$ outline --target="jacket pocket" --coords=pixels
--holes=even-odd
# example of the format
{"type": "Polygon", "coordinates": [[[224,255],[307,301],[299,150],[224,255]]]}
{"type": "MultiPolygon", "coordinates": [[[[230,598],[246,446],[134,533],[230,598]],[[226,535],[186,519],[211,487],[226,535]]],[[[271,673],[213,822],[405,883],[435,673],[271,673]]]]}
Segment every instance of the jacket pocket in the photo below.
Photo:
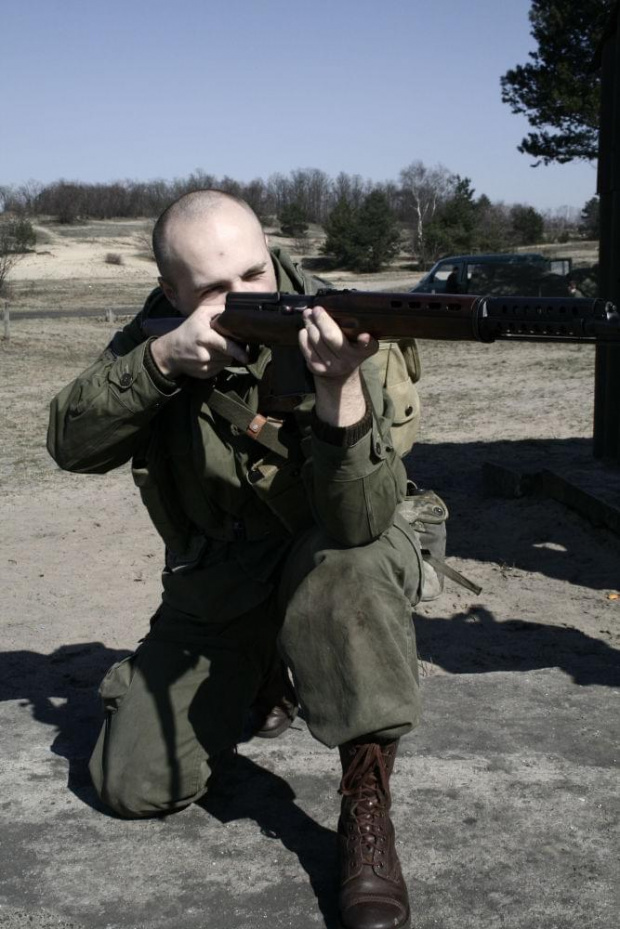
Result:
{"type": "Polygon", "coordinates": [[[132,464],[132,476],[153,523],[167,548],[181,555],[189,549],[195,531],[193,525],[185,515],[176,488],[169,463],[162,450],[158,432],[154,429],[149,439],[147,447],[133,457],[132,464]]]}
{"type": "Polygon", "coordinates": [[[275,455],[267,456],[252,466],[247,475],[247,479],[255,494],[279,520],[290,533],[295,534],[312,526],[314,522],[304,483],[301,476],[301,463],[284,462],[280,457],[275,455]]]}

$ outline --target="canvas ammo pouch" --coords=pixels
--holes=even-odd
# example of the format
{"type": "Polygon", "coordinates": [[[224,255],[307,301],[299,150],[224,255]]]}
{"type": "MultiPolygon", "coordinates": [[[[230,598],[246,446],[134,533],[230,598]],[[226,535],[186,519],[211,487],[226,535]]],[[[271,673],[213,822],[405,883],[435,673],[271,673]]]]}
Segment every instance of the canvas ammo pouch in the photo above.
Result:
{"type": "Polygon", "coordinates": [[[402,457],[408,454],[417,436],[420,420],[420,404],[418,392],[415,386],[421,375],[421,367],[416,342],[412,339],[404,339],[397,342],[379,342],[379,350],[368,360],[378,369],[382,386],[387,392],[394,406],[394,416],[391,428],[392,440],[396,452],[402,457]]]}
{"type": "Polygon", "coordinates": [[[397,508],[397,513],[412,527],[419,541],[423,559],[422,602],[436,600],[443,592],[445,576],[477,594],[481,593],[481,588],[445,563],[446,542],[446,521],[449,515],[447,506],[440,496],[431,490],[420,489],[411,481],[407,481],[407,495],[397,508]]]}

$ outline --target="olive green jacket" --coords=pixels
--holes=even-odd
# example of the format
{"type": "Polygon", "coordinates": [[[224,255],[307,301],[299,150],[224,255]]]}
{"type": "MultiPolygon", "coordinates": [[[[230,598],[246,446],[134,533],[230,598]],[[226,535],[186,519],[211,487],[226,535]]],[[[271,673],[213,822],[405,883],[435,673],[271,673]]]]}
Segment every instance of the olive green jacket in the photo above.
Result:
{"type": "MultiPolygon", "coordinates": [[[[322,440],[310,427],[311,397],[306,397],[284,430],[292,451],[287,461],[262,446],[213,411],[209,401],[214,388],[242,399],[254,412],[258,410],[260,386],[271,358],[268,348],[257,349],[253,362],[242,368],[231,368],[211,380],[185,379],[180,385],[160,376],[145,353],[148,341],[141,327],[146,316],[171,316],[174,312],[159,290],[155,290],[137,316],[116,334],[98,360],[52,400],[48,439],[48,451],[63,470],[102,474],[131,460],[133,474],[153,522],[167,545],[170,570],[198,563],[206,539],[248,543],[258,553],[260,540],[276,554],[298,531],[316,523],[340,544],[354,547],[374,540],[389,526],[406,487],[406,471],[389,438],[394,406],[382,387],[375,367],[367,361],[362,370],[373,413],[373,427],[350,448],[322,440]]],[[[283,252],[272,250],[280,290],[314,293],[318,282],[307,277],[283,252]]]]}

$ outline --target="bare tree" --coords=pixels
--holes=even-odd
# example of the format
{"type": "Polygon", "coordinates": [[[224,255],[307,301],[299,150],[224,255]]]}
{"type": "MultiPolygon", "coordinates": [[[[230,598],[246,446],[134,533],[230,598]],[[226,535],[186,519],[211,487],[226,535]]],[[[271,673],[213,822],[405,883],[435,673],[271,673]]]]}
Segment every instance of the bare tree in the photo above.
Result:
{"type": "Polygon", "coordinates": [[[0,295],[5,294],[6,280],[10,272],[16,263],[23,258],[23,255],[18,253],[4,252],[0,250],[0,295]]]}
{"type": "Polygon", "coordinates": [[[401,194],[405,216],[412,223],[414,231],[413,240],[413,251],[423,264],[425,260],[425,227],[432,219],[440,203],[448,197],[454,185],[454,176],[441,164],[429,168],[419,159],[400,171],[401,194]]]}
{"type": "Polygon", "coordinates": [[[344,200],[352,209],[359,209],[362,205],[366,197],[373,191],[374,187],[371,181],[363,179],[360,174],[349,175],[344,172],[340,172],[333,183],[332,188],[332,208],[344,200]]]}
{"type": "Polygon", "coordinates": [[[545,231],[548,240],[559,243],[566,242],[571,238],[576,238],[579,234],[580,212],[577,208],[565,205],[557,208],[545,211],[543,215],[544,219],[545,231]]]}
{"type": "Polygon", "coordinates": [[[13,268],[24,256],[29,246],[34,244],[36,237],[31,225],[25,218],[10,218],[0,221],[0,295],[4,292],[6,285],[6,279],[13,268]]]}

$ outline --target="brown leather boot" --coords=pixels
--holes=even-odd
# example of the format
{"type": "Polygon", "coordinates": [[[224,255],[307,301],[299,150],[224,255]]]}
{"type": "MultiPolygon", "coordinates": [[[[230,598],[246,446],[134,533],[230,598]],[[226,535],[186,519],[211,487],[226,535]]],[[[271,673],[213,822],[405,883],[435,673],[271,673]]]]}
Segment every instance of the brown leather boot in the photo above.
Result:
{"type": "Polygon", "coordinates": [[[290,681],[287,668],[278,657],[274,662],[257,695],[251,712],[252,718],[251,730],[253,736],[265,738],[276,738],[285,732],[291,725],[297,716],[298,706],[295,691],[290,681]]]}
{"type": "Polygon", "coordinates": [[[342,796],[341,816],[338,827],[341,869],[341,888],[339,902],[342,925],[348,929],[402,929],[410,926],[410,913],[407,889],[402,874],[395,847],[394,829],[389,816],[390,802],[389,779],[393,769],[398,744],[397,740],[389,743],[347,743],[339,748],[343,770],[340,792],[342,796]]]}

